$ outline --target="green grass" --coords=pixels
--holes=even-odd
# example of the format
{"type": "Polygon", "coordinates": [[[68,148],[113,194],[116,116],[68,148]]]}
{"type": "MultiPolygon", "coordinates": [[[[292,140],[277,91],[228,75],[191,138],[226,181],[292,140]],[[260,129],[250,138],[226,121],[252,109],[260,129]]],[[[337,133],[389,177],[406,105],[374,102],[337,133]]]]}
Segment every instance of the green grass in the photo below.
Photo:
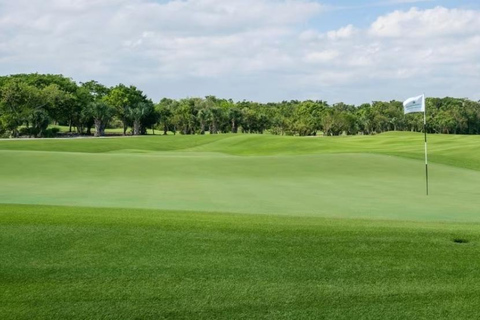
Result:
{"type": "Polygon", "coordinates": [[[97,139],[0,140],[0,319],[217,319],[473,319],[478,317],[480,268],[480,137],[430,135],[431,197],[424,196],[423,135],[407,133],[390,133],[371,137],[306,138],[253,135],[162,136],[97,139]]]}
{"type": "Polygon", "coordinates": [[[478,187],[480,172],[441,165],[431,165],[431,196],[426,198],[424,190],[424,167],[420,161],[370,154],[333,154],[319,155],[242,157],[201,153],[190,155],[176,153],[118,154],[102,154],[2,151],[1,156],[4,165],[0,167],[0,203],[91,206],[97,207],[150,208],[169,210],[207,211],[266,214],[301,215],[336,217],[417,220],[479,221],[480,191],[478,187]]]}
{"type": "Polygon", "coordinates": [[[403,134],[389,134],[373,137],[323,138],[305,138],[240,135],[143,137],[137,138],[13,141],[0,141],[0,153],[3,165],[0,169],[0,203],[142,208],[174,210],[339,217],[414,220],[479,221],[480,190],[478,186],[480,171],[465,168],[475,168],[480,152],[475,147],[480,141],[477,137],[460,137],[436,136],[431,143],[431,197],[424,196],[424,164],[415,158],[422,156],[421,135],[403,134]],[[440,163],[457,164],[448,166],[440,163]]]}
{"type": "MultiPolygon", "coordinates": [[[[94,139],[82,138],[70,139],[8,140],[0,141],[0,150],[54,151],[63,152],[97,153],[134,151],[151,152],[165,151],[192,152],[214,152],[232,155],[245,156],[318,154],[333,153],[369,153],[384,154],[422,160],[424,152],[423,143],[424,135],[416,133],[391,132],[375,136],[321,137],[290,137],[267,135],[228,134],[224,135],[186,136],[179,135],[111,138],[100,138],[94,139]]],[[[429,135],[429,141],[430,158],[432,162],[477,170],[480,170],[480,136],[444,135],[429,135]]]]}
{"type": "Polygon", "coordinates": [[[0,314],[2,319],[72,319],[161,319],[168,318],[217,319],[473,319],[478,317],[480,269],[480,225],[465,224],[413,223],[248,215],[195,213],[143,210],[24,206],[1,206],[0,211],[1,226],[0,299],[0,314]],[[469,239],[467,244],[454,244],[454,238],[469,239]]]}

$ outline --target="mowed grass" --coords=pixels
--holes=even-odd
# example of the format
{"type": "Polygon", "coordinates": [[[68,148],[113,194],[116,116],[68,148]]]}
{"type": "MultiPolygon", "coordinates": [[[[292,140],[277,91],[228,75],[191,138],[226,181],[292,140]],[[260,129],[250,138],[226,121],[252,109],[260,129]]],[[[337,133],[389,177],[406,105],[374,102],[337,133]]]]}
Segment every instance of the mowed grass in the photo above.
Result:
{"type": "Polygon", "coordinates": [[[431,196],[424,196],[423,135],[406,133],[391,133],[372,137],[305,138],[252,135],[164,136],[131,138],[0,141],[0,319],[474,319],[480,316],[480,258],[480,138],[463,136],[430,136],[431,196]]]}
{"type": "MultiPolygon", "coordinates": [[[[132,152],[189,152],[214,152],[231,155],[247,156],[321,154],[330,153],[368,153],[383,154],[422,160],[424,155],[423,140],[423,134],[403,132],[391,132],[375,136],[321,137],[291,137],[267,135],[229,134],[222,135],[188,136],[179,135],[135,137],[55,139],[0,140],[0,150],[43,151],[73,152],[78,153],[132,152]]],[[[431,162],[476,170],[480,170],[480,136],[444,135],[429,135],[429,155],[431,162]]]]}
{"type": "Polygon", "coordinates": [[[0,318],[5,319],[287,319],[477,319],[479,314],[480,225],[476,224],[460,224],[393,222],[251,215],[195,213],[143,210],[3,205],[0,209],[0,253],[2,258],[0,262],[0,318]],[[469,243],[454,243],[455,238],[469,243]]]}
{"type": "Polygon", "coordinates": [[[404,134],[388,134],[374,137],[316,138],[278,137],[254,135],[178,136],[137,138],[5,141],[0,141],[0,154],[2,161],[0,168],[0,203],[88,206],[99,207],[146,208],[168,210],[321,216],[330,217],[419,220],[480,221],[480,188],[480,171],[475,169],[480,148],[474,148],[480,141],[477,137],[459,137],[437,136],[431,144],[430,197],[425,197],[424,162],[415,158],[422,155],[423,147],[420,135],[404,134]]]}

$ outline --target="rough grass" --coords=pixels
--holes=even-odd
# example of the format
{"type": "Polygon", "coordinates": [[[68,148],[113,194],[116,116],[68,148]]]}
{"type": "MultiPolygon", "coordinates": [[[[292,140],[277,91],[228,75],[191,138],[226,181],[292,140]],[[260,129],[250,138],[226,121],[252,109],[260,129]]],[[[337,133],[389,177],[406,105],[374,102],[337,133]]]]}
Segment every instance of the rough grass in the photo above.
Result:
{"type": "Polygon", "coordinates": [[[476,285],[480,280],[480,245],[480,225],[391,222],[249,215],[193,213],[119,209],[96,209],[65,207],[19,206],[1,206],[0,211],[0,253],[2,258],[0,262],[0,318],[5,319],[148,319],[182,318],[201,319],[473,319],[478,317],[480,288],[476,285]],[[460,237],[469,239],[469,243],[458,244],[451,240],[460,237]]]}

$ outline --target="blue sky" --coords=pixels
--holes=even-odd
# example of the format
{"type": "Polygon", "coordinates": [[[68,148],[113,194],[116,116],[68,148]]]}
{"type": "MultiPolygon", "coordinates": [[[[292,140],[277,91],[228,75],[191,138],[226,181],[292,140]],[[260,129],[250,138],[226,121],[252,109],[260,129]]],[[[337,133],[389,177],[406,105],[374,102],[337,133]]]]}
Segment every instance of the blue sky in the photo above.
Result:
{"type": "Polygon", "coordinates": [[[460,1],[442,0],[433,1],[393,0],[354,1],[350,0],[102,0],[0,0],[0,74],[37,72],[44,73],[61,73],[78,81],[97,80],[110,86],[120,83],[136,85],[156,101],[164,97],[178,98],[210,95],[237,100],[276,101],[295,99],[322,99],[333,103],[341,101],[356,104],[378,100],[404,99],[424,92],[430,96],[455,96],[480,100],[480,2],[471,0],[460,1]]]}
{"type": "Polygon", "coordinates": [[[386,0],[370,1],[339,0],[337,1],[316,1],[330,8],[328,15],[324,16],[320,19],[312,19],[311,25],[325,31],[337,28],[347,24],[353,24],[359,27],[364,27],[369,25],[376,20],[377,17],[388,13],[395,10],[407,10],[413,7],[424,9],[433,8],[437,6],[442,6],[448,8],[480,9],[480,1],[476,0],[467,0],[463,1],[453,0],[414,1],[390,1],[386,0]]]}

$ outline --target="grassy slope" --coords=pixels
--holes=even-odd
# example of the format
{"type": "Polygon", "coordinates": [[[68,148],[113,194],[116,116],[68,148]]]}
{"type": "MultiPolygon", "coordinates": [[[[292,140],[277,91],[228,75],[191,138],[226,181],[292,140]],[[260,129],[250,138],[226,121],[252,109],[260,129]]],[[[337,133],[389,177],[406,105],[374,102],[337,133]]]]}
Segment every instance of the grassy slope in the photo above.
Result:
{"type": "MultiPolygon", "coordinates": [[[[392,132],[376,136],[358,136],[326,138],[321,137],[313,138],[286,137],[267,135],[242,135],[168,136],[133,137],[119,138],[95,139],[58,139],[24,140],[20,141],[8,140],[0,141],[0,150],[58,151],[63,152],[101,153],[106,152],[138,152],[177,151],[218,152],[233,155],[259,156],[264,155],[289,155],[331,153],[372,153],[393,155],[416,159],[423,159],[423,134],[392,132]]],[[[430,161],[459,167],[480,170],[480,136],[443,135],[429,135],[429,147],[430,161]]]]}
{"type": "Polygon", "coordinates": [[[0,318],[51,319],[79,318],[86,319],[155,319],[170,318],[215,319],[320,319],[473,319],[478,317],[480,269],[479,225],[416,223],[346,220],[333,220],[252,215],[201,214],[157,211],[15,206],[1,206],[0,251],[2,258],[0,262],[0,314],[0,318]],[[458,237],[470,240],[468,244],[456,244],[451,240],[458,237]]]}
{"type": "Polygon", "coordinates": [[[424,197],[424,168],[421,162],[407,158],[421,155],[422,145],[417,134],[388,134],[374,137],[322,138],[304,138],[242,135],[192,136],[102,139],[13,141],[0,141],[0,152],[3,164],[0,168],[0,203],[39,204],[145,208],[154,208],[168,210],[180,210],[329,216],[385,219],[479,221],[480,191],[477,186],[480,179],[480,171],[463,169],[474,165],[479,153],[474,147],[480,140],[476,137],[459,137],[439,136],[432,143],[431,158],[458,165],[445,166],[434,163],[431,168],[431,197],[424,197]],[[60,152],[33,152],[25,150],[52,150],[60,152]],[[400,154],[407,157],[392,157],[387,154],[400,154]]]}

